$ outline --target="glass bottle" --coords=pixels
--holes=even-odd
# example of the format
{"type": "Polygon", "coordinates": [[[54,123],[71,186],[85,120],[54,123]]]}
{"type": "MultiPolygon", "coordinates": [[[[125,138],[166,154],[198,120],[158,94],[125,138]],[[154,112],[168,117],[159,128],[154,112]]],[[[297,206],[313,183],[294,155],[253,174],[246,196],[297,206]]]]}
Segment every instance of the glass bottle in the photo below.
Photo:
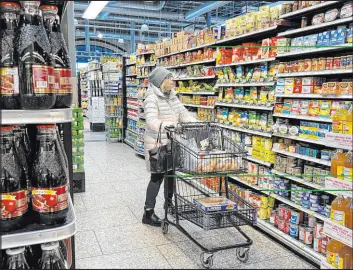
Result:
{"type": "Polygon", "coordinates": [[[71,107],[72,101],[72,88],[73,90],[70,60],[66,43],[60,28],[60,19],[58,15],[58,8],[53,5],[44,5],[40,7],[43,14],[44,25],[46,29],[51,46],[51,52],[54,62],[55,87],[56,87],[57,94],[55,108],[67,108],[71,107]]]}
{"type": "Polygon", "coordinates": [[[32,205],[35,218],[42,224],[50,225],[65,222],[68,211],[68,180],[65,165],[65,161],[56,133],[55,125],[42,125],[37,127],[37,131],[36,152],[33,163],[32,170],[32,205]]]}
{"type": "Polygon", "coordinates": [[[39,264],[39,268],[42,269],[67,269],[67,265],[65,263],[63,256],[59,247],[59,243],[57,242],[51,242],[49,243],[41,244],[42,254],[39,264]]]}
{"type": "Polygon", "coordinates": [[[1,2],[0,5],[0,109],[20,109],[19,82],[19,75],[17,63],[17,53],[16,48],[14,45],[15,37],[18,25],[18,15],[20,11],[20,5],[10,2],[1,2]]]}
{"type": "Polygon", "coordinates": [[[23,247],[18,247],[20,248],[8,249],[6,251],[7,256],[8,256],[6,265],[7,269],[30,269],[25,257],[25,248],[23,247]]]}
{"type": "Polygon", "coordinates": [[[54,106],[56,98],[53,62],[51,55],[51,47],[43,23],[41,11],[39,9],[40,1],[20,1],[23,9],[22,15],[20,16],[18,40],[17,41],[17,48],[19,56],[18,60],[20,83],[20,99],[22,108],[32,110],[45,109],[49,109],[54,106]]]}
{"type": "Polygon", "coordinates": [[[2,126],[0,129],[0,156],[1,160],[0,167],[0,221],[0,231],[9,231],[17,229],[24,223],[25,215],[28,210],[28,204],[26,180],[25,172],[22,168],[21,164],[14,147],[14,143],[13,126],[2,126]]]}

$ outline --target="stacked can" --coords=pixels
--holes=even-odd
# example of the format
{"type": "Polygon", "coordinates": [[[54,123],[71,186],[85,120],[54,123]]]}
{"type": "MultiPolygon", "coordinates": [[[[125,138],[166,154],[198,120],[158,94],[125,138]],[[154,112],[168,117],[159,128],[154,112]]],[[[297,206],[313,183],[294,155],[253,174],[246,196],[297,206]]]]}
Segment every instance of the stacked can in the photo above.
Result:
{"type": "Polygon", "coordinates": [[[276,178],[274,182],[274,185],[275,193],[283,197],[288,198],[290,193],[287,191],[290,190],[289,180],[281,178],[276,178]]]}

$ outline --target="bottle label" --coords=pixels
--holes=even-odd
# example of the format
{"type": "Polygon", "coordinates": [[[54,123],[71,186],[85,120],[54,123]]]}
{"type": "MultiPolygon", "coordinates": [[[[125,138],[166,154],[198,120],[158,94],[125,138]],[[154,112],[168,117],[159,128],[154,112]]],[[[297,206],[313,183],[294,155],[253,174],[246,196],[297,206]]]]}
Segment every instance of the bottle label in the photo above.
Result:
{"type": "Polygon", "coordinates": [[[57,90],[55,88],[55,77],[54,68],[52,67],[48,67],[48,79],[49,87],[51,91],[51,93],[57,94],[57,90]]]}
{"type": "MultiPolygon", "coordinates": [[[[344,260],[343,258],[339,258],[338,269],[345,269],[344,260]]],[[[347,269],[347,266],[346,267],[347,269]]]]}
{"type": "Polygon", "coordinates": [[[53,188],[32,188],[32,200],[33,210],[40,213],[49,213],[63,210],[68,208],[68,189],[67,185],[53,188]]]}
{"type": "Polygon", "coordinates": [[[344,173],[344,168],[346,167],[342,166],[337,166],[337,178],[343,177],[344,173]]]}
{"type": "Polygon", "coordinates": [[[0,203],[0,207],[1,219],[5,219],[18,217],[21,216],[27,212],[28,208],[28,204],[26,192],[25,190],[21,190],[17,192],[3,193],[1,193],[0,198],[1,198],[0,203]]]}
{"type": "Polygon", "coordinates": [[[18,68],[16,67],[14,68],[0,68],[0,94],[9,96],[12,95],[18,95],[19,93],[19,81],[18,68]]]}
{"type": "Polygon", "coordinates": [[[50,67],[46,66],[38,65],[33,65],[32,67],[33,75],[33,79],[34,93],[39,94],[50,94],[52,93],[52,89],[50,88],[49,77],[50,67]]]}
{"type": "Polygon", "coordinates": [[[353,169],[351,168],[346,168],[345,166],[344,171],[344,180],[351,181],[353,180],[353,169]]]}
{"type": "Polygon", "coordinates": [[[55,88],[56,88],[58,92],[56,93],[61,94],[71,94],[73,89],[73,87],[71,69],[63,69],[59,68],[54,70],[55,76],[55,88]]]}
{"type": "Polygon", "coordinates": [[[345,225],[343,223],[344,217],[343,219],[344,213],[344,211],[333,210],[332,213],[331,220],[332,220],[341,225],[345,225]]]}

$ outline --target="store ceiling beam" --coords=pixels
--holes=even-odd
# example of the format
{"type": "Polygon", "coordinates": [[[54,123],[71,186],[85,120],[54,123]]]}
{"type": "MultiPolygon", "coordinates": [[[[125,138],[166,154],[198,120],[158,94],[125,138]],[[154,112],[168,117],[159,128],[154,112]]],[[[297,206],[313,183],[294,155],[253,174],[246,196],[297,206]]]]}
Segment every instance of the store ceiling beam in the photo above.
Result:
{"type": "Polygon", "coordinates": [[[192,10],[186,13],[185,18],[187,21],[193,20],[213,10],[233,2],[234,1],[212,1],[208,2],[199,6],[199,7],[192,10]]]}
{"type": "Polygon", "coordinates": [[[166,3],[166,1],[153,1],[153,3],[150,3],[146,1],[115,1],[115,6],[122,8],[127,8],[143,10],[156,11],[160,11],[162,10],[166,3]]]}
{"type": "MultiPolygon", "coordinates": [[[[103,36],[102,40],[107,39],[118,39],[131,40],[131,36],[126,34],[117,34],[106,32],[100,31],[100,32],[103,36]]],[[[157,41],[159,37],[155,36],[145,36],[144,39],[144,41],[153,42],[157,41]]],[[[89,34],[89,38],[97,38],[97,33],[93,31],[90,31],[89,34]]],[[[76,36],[79,37],[83,37],[86,35],[76,32],[76,36]]],[[[135,38],[136,41],[140,41],[141,40],[139,35],[136,35],[135,38]]]]}
{"type": "MultiPolygon", "coordinates": [[[[124,8],[108,6],[103,9],[102,12],[108,12],[112,14],[123,15],[134,16],[138,16],[147,18],[148,17],[164,19],[175,20],[183,20],[184,18],[183,14],[181,13],[164,12],[160,12],[149,10],[143,10],[124,8]]],[[[75,6],[75,10],[79,10],[82,11],[86,10],[86,9],[88,5],[84,3],[77,3],[76,1],[75,6]]]]}

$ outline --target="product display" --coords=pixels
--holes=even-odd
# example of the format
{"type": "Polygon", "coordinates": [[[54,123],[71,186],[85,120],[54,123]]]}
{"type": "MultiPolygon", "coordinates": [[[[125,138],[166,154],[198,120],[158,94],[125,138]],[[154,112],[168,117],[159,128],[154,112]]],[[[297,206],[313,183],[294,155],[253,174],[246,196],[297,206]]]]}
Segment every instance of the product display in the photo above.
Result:
{"type": "Polygon", "coordinates": [[[73,159],[73,169],[74,173],[77,172],[84,172],[84,129],[83,116],[82,109],[78,108],[74,108],[73,111],[73,115],[74,121],[72,124],[72,143],[73,149],[72,147],[73,159]]]}

